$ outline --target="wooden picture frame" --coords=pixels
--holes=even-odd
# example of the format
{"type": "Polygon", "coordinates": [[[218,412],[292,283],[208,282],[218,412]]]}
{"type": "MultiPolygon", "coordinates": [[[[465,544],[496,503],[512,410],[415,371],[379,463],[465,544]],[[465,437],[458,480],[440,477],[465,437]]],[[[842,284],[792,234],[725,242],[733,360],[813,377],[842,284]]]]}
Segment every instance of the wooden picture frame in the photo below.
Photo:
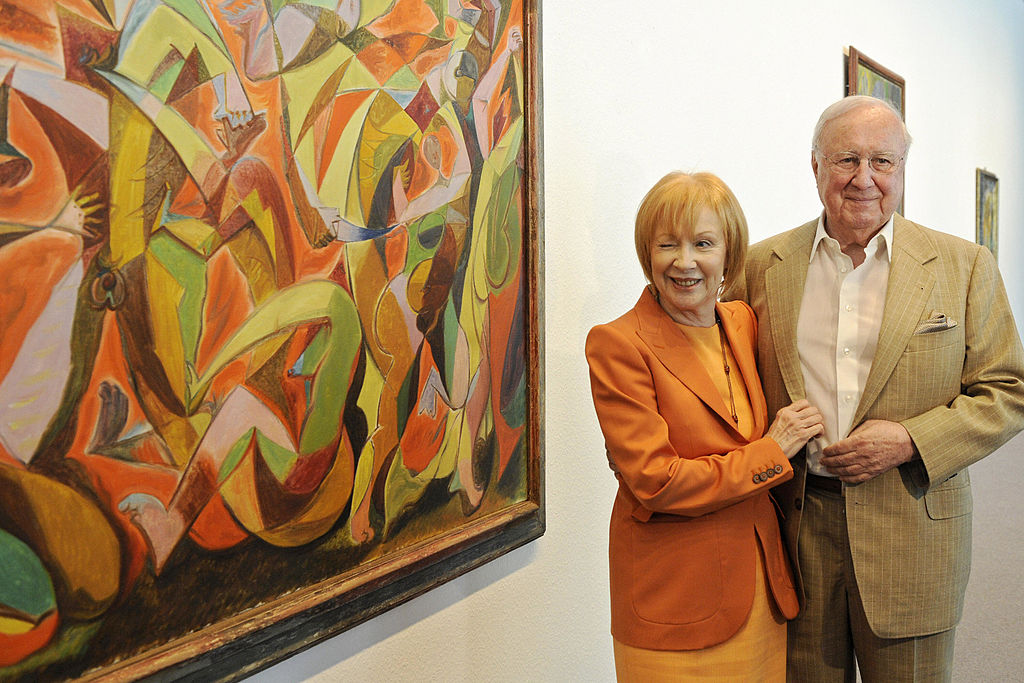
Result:
{"type": "MultiPolygon", "coordinates": [[[[68,43],[53,55],[77,55],[65,78],[35,71],[0,43],[0,195],[13,189],[34,202],[0,204],[0,262],[67,270],[63,280],[21,270],[27,289],[51,287],[64,308],[0,305],[0,329],[27,330],[23,347],[62,315],[69,322],[48,333],[66,351],[46,372],[15,357],[0,360],[1,387],[39,384],[59,397],[26,447],[15,449],[13,404],[0,402],[0,571],[0,615],[15,617],[0,624],[0,680],[238,681],[540,537],[544,533],[542,163],[540,0],[514,0],[483,11],[455,4],[457,16],[434,16],[441,4],[379,17],[339,16],[290,24],[335,33],[297,43],[298,51],[261,51],[260,34],[241,31],[267,3],[174,3],[92,3],[82,14],[39,7],[38,23],[68,43]],[[152,510],[178,514],[178,503],[194,506],[169,551],[160,550],[169,532],[150,525],[152,510]],[[308,427],[322,411],[335,416],[321,427],[327,446],[307,449],[308,427]],[[219,417],[231,446],[211,460],[219,417]],[[47,224],[36,205],[65,207],[47,224]],[[181,296],[171,308],[159,309],[169,291],[181,296]],[[250,409],[227,411],[239,395],[250,409]],[[34,600],[23,598],[28,573],[34,600]]],[[[293,21],[287,2],[269,22],[293,21]]]]}
{"type": "Polygon", "coordinates": [[[867,56],[852,46],[849,46],[846,64],[846,95],[870,95],[886,101],[894,107],[906,121],[906,98],[904,78],[867,56]]]}
{"type": "MultiPolygon", "coordinates": [[[[906,122],[906,88],[904,78],[865,55],[854,47],[849,45],[845,61],[845,96],[856,95],[869,95],[885,101],[894,107],[906,122]]],[[[904,215],[905,193],[897,209],[898,214],[904,215]]]]}
{"type": "Polygon", "coordinates": [[[976,168],[976,242],[988,248],[998,260],[998,220],[999,204],[998,179],[996,175],[984,169],[976,168]]]}

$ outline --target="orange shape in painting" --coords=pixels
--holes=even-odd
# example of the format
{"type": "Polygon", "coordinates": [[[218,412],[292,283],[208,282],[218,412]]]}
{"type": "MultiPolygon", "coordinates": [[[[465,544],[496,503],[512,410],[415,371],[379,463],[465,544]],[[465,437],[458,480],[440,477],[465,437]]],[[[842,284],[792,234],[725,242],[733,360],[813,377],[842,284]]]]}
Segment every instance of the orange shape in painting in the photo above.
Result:
{"type": "Polygon", "coordinates": [[[378,83],[382,85],[388,81],[405,63],[401,55],[388,43],[379,40],[372,43],[359,52],[357,56],[360,61],[378,83]]]}
{"type": "Polygon", "coordinates": [[[502,474],[507,466],[524,429],[522,425],[515,426],[509,425],[501,411],[502,403],[502,382],[506,362],[519,363],[524,362],[521,357],[513,359],[506,358],[507,346],[514,333],[513,324],[516,317],[516,306],[526,304],[519,301],[521,295],[520,282],[522,275],[522,260],[513,277],[502,290],[492,293],[489,299],[490,312],[489,359],[491,378],[491,403],[493,408],[494,430],[498,443],[498,474],[502,474]]]}
{"type": "Polygon", "coordinates": [[[206,217],[209,212],[209,208],[200,189],[191,176],[186,174],[183,182],[173,197],[170,208],[170,212],[180,216],[190,217],[200,219],[206,217]]]}
{"type": "Polygon", "coordinates": [[[408,233],[405,229],[392,231],[387,237],[385,243],[385,260],[388,281],[395,279],[400,272],[405,268],[408,251],[409,238],[408,233]]]}
{"type": "Polygon", "coordinates": [[[388,38],[387,41],[402,58],[405,63],[411,63],[421,51],[429,39],[424,35],[412,33],[403,33],[388,38]]]}
{"type": "Polygon", "coordinates": [[[416,55],[410,61],[411,68],[415,75],[422,80],[433,69],[441,66],[446,62],[449,57],[450,51],[450,46],[447,42],[438,47],[433,49],[428,49],[416,55]]]}
{"type": "Polygon", "coordinates": [[[0,667],[9,666],[18,662],[40,649],[48,643],[56,631],[58,624],[58,617],[56,611],[49,614],[28,630],[21,633],[5,633],[0,630],[0,667]]]}
{"type": "Polygon", "coordinates": [[[368,25],[368,30],[374,35],[381,37],[396,35],[400,33],[414,32],[427,34],[438,25],[438,19],[423,0],[397,0],[391,11],[368,25]]]}
{"type": "Polygon", "coordinates": [[[4,377],[10,369],[29,331],[47,304],[54,288],[81,253],[81,239],[53,229],[29,234],[0,248],[0,271],[3,275],[4,296],[0,297],[0,380],[4,377]]]}
{"type": "Polygon", "coordinates": [[[20,96],[12,90],[8,105],[8,130],[9,142],[21,153],[31,160],[32,166],[31,172],[9,191],[0,187],[0,206],[3,220],[14,220],[19,223],[43,225],[57,214],[55,207],[60,207],[67,198],[67,191],[60,159],[46,131],[20,96]]]}
{"type": "Polygon", "coordinates": [[[204,373],[218,351],[244,322],[254,307],[247,280],[236,264],[235,259],[229,249],[222,249],[214,253],[207,262],[207,291],[203,307],[203,317],[202,334],[196,356],[196,370],[200,373],[204,373]]]}
{"type": "Polygon", "coordinates": [[[323,144],[317,146],[324,151],[318,171],[318,185],[322,184],[330,165],[334,158],[334,152],[338,150],[340,137],[347,127],[357,109],[374,93],[370,90],[342,94],[336,97],[330,109],[329,121],[324,132],[323,144]]]}
{"type": "Polygon", "coordinates": [[[429,343],[424,341],[420,351],[420,363],[418,379],[414,386],[421,392],[406,423],[400,442],[403,463],[411,472],[418,474],[423,471],[438,452],[444,440],[446,423],[449,409],[439,395],[425,398],[428,404],[433,400],[432,411],[424,403],[423,393],[433,391],[428,386],[431,380],[431,373],[436,375],[435,381],[439,381],[439,374],[431,352],[429,343]]]}
{"type": "Polygon", "coordinates": [[[0,3],[0,35],[4,42],[33,47],[41,51],[59,47],[59,36],[48,8],[34,2],[8,1],[0,3]]]}

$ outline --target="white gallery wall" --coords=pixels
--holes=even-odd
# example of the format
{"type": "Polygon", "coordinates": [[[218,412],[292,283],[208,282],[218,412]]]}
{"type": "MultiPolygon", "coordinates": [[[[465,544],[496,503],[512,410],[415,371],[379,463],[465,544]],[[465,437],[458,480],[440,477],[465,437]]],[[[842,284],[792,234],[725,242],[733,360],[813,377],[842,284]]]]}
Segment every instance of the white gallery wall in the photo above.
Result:
{"type": "MultiPolygon", "coordinates": [[[[610,681],[614,678],[608,622],[606,549],[608,517],[615,489],[591,403],[583,345],[589,327],[616,317],[633,305],[644,283],[632,246],[633,217],[641,196],[662,175],[671,169],[715,171],[733,188],[745,210],[755,241],[813,218],[820,210],[810,167],[810,134],[820,110],[843,94],[843,48],[849,44],[907,79],[907,123],[915,139],[906,171],[906,216],[928,226],[973,240],[975,169],[980,166],[999,176],[1000,263],[1018,322],[1024,322],[1024,49],[1024,0],[777,0],[773,2],[661,0],[639,2],[546,0],[542,6],[545,230],[545,422],[547,533],[539,540],[257,675],[255,681],[610,681]]],[[[1024,561],[1020,486],[1024,481],[1024,436],[972,468],[975,496],[975,558],[966,613],[958,636],[956,681],[1022,680],[1024,669],[1024,599],[1020,571],[1024,561]]]]}

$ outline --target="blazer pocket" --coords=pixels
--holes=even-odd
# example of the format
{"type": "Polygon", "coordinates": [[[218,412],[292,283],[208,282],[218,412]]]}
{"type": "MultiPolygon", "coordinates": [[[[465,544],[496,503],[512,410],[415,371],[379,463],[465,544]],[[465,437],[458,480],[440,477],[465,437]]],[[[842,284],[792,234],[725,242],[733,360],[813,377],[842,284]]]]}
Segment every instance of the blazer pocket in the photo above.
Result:
{"type": "Polygon", "coordinates": [[[720,610],[723,597],[722,563],[720,541],[716,522],[703,518],[690,519],[677,517],[672,521],[657,515],[650,522],[632,524],[631,536],[632,554],[631,600],[636,617],[649,622],[663,624],[690,624],[708,619],[720,610]]]}
{"type": "Polygon", "coordinates": [[[937,330],[919,331],[912,335],[907,345],[906,352],[911,353],[936,350],[959,344],[964,345],[963,327],[955,326],[937,330]]]}
{"type": "Polygon", "coordinates": [[[969,514],[972,510],[972,496],[969,479],[965,472],[961,472],[929,490],[924,496],[927,512],[930,518],[934,520],[953,518],[969,514]]]}

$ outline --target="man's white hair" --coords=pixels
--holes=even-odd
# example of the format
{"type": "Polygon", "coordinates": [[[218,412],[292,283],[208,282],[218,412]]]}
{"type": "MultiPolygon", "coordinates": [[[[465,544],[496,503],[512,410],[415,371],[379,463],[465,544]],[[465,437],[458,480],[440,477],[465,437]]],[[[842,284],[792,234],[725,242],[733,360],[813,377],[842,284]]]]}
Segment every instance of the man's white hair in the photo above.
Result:
{"type": "Polygon", "coordinates": [[[909,149],[912,138],[900,113],[887,101],[870,96],[862,95],[850,95],[832,104],[823,111],[814,129],[812,140],[812,150],[820,152],[820,143],[823,130],[827,123],[849,112],[862,107],[883,107],[889,110],[900,120],[905,140],[904,156],[909,149]]]}

